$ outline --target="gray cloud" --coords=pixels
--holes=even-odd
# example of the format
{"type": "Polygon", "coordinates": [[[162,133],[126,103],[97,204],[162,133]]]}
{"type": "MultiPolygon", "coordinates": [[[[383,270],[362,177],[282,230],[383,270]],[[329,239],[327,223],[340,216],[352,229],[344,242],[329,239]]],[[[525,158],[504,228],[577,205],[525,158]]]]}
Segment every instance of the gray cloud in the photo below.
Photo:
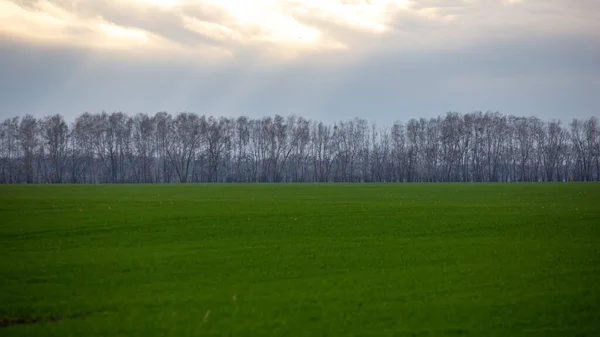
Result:
{"type": "MultiPolygon", "coordinates": [[[[600,89],[600,45],[597,33],[583,29],[593,25],[589,12],[599,6],[595,1],[581,1],[576,8],[567,8],[566,1],[527,1],[509,6],[496,1],[420,1],[413,1],[412,11],[402,11],[386,19],[390,29],[385,34],[375,34],[306,14],[294,14],[300,22],[318,29],[329,38],[344,43],[348,49],[299,54],[295,59],[277,60],[263,57],[273,46],[242,44],[219,40],[183,28],[183,15],[226,25],[232,25],[230,16],[212,7],[190,6],[169,10],[150,8],[127,16],[110,2],[72,2],[56,3],[82,17],[98,16],[119,26],[139,28],[181,45],[211,44],[233,51],[233,58],[211,61],[196,54],[143,52],[132,55],[74,45],[42,44],[5,34],[0,36],[0,118],[31,113],[40,116],[59,113],[71,118],[85,111],[117,110],[127,112],[190,111],[215,115],[245,115],[256,117],[275,114],[296,114],[326,122],[357,116],[388,124],[395,120],[434,116],[449,111],[495,110],[511,114],[567,119],[599,115],[597,93],[600,89]],[[562,19],[526,30],[522,30],[559,15],[563,11],[562,19]],[[435,8],[436,19],[414,11],[435,8]],[[441,20],[446,16],[454,16],[454,21],[441,20]],[[509,18],[515,19],[515,24],[506,23],[509,18]]],[[[23,6],[32,6],[34,2],[20,1],[23,6]]]]}

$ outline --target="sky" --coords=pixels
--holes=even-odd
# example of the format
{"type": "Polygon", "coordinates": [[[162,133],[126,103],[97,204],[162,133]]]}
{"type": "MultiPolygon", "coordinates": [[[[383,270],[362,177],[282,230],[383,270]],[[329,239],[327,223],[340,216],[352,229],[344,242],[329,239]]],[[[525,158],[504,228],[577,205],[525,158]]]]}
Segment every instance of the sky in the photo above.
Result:
{"type": "Polygon", "coordinates": [[[416,118],[443,115],[447,112],[497,111],[506,114],[564,120],[600,116],[600,0],[592,0],[208,0],[0,0],[0,119],[31,114],[38,117],[59,114],[70,120],[84,112],[121,111],[126,113],[187,112],[216,116],[288,116],[293,114],[330,123],[357,117],[384,124],[416,118]]]}

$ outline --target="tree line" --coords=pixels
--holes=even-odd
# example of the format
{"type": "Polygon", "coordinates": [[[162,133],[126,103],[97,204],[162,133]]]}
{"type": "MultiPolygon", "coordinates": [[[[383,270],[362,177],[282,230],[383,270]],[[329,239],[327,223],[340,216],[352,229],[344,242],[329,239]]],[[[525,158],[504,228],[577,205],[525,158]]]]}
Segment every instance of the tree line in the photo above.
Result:
{"type": "Polygon", "coordinates": [[[396,122],[390,127],[381,127],[360,118],[328,124],[295,116],[283,117],[279,115],[257,119],[202,116],[184,111],[173,115],[163,112],[130,116],[120,112],[82,113],[70,124],[60,114],[38,119],[30,115],[6,119],[0,125],[0,184],[31,183],[88,183],[285,182],[515,182],[548,181],[600,181],[600,124],[595,116],[585,120],[574,119],[568,126],[557,120],[543,121],[535,117],[520,117],[504,115],[497,112],[450,113],[436,118],[411,119],[406,123],[396,122]]]}

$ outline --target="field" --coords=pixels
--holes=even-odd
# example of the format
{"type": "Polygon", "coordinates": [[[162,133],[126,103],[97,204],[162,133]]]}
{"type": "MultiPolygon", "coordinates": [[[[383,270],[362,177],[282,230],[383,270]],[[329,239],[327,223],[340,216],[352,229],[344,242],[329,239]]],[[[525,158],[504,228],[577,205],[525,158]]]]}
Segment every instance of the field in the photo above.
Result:
{"type": "Polygon", "coordinates": [[[515,184],[343,184],[99,185],[64,185],[0,186],[0,336],[437,336],[600,336],[600,183],[515,184]]]}

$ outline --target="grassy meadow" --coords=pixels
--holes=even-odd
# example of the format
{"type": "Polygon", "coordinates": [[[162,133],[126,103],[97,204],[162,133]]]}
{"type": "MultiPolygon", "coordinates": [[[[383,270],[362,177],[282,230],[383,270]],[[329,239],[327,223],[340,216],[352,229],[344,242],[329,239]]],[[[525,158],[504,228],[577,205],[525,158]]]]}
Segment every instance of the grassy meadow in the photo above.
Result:
{"type": "Polygon", "coordinates": [[[0,336],[418,336],[600,336],[600,183],[517,184],[266,184],[162,185],[0,185],[0,336]]]}

